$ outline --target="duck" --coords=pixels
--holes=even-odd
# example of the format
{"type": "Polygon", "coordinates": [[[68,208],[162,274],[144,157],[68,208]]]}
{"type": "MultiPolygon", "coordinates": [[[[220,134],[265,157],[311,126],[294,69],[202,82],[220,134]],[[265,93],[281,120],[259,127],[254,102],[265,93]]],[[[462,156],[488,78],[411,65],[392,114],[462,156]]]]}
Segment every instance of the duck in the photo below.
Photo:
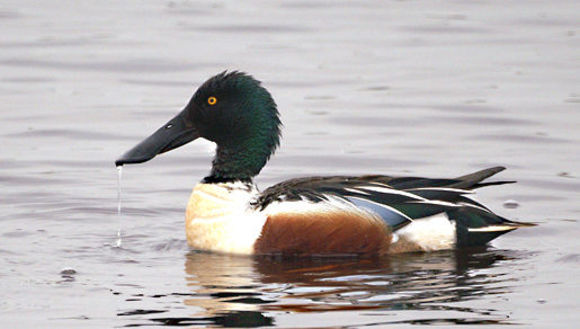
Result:
{"type": "Polygon", "coordinates": [[[253,181],[280,144],[282,124],[277,106],[270,92],[251,75],[238,71],[225,71],[208,79],[198,88],[182,111],[115,161],[116,166],[141,163],[200,138],[214,142],[217,146],[210,173],[193,188],[185,212],[185,230],[188,244],[193,250],[238,255],[312,256],[379,256],[409,252],[427,252],[484,246],[502,234],[535,224],[514,221],[501,217],[471,197],[475,189],[486,186],[508,184],[514,181],[483,181],[505,169],[501,167],[490,168],[454,178],[436,178],[389,176],[384,175],[300,177],[287,180],[260,191],[253,181]]]}

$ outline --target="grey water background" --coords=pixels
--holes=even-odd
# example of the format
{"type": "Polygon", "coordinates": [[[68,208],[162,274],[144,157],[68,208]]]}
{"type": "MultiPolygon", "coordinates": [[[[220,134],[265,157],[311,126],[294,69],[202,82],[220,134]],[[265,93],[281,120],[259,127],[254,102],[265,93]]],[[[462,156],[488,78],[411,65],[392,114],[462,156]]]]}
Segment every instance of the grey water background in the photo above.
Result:
{"type": "Polygon", "coordinates": [[[181,326],[318,328],[333,327],[487,326],[520,325],[537,328],[576,327],[579,320],[580,118],[580,7],[577,1],[83,1],[4,1],[0,5],[0,321],[2,328],[88,328],[181,326]],[[201,81],[225,69],[239,69],[255,75],[275,95],[285,127],[281,148],[256,180],[262,188],[291,176],[370,173],[451,177],[499,164],[509,168],[497,177],[519,183],[482,189],[477,197],[503,216],[540,224],[536,228],[522,229],[499,238],[484,250],[402,255],[381,260],[321,259],[287,261],[196,253],[187,248],[184,235],[184,208],[193,185],[208,173],[213,145],[199,141],[140,165],[123,168],[122,248],[114,248],[119,221],[116,211],[116,172],[112,161],[179,111],[201,81]]]}

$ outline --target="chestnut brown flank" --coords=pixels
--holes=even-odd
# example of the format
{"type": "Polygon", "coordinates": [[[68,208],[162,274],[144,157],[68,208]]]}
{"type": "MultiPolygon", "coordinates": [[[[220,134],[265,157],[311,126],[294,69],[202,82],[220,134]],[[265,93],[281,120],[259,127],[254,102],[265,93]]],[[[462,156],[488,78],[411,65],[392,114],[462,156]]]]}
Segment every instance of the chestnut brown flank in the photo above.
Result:
{"type": "Polygon", "coordinates": [[[381,221],[364,214],[344,212],[325,213],[300,214],[294,213],[282,213],[269,216],[263,228],[260,236],[254,246],[256,254],[277,254],[298,256],[344,254],[373,255],[387,254],[391,240],[391,233],[387,226],[381,221]]]}

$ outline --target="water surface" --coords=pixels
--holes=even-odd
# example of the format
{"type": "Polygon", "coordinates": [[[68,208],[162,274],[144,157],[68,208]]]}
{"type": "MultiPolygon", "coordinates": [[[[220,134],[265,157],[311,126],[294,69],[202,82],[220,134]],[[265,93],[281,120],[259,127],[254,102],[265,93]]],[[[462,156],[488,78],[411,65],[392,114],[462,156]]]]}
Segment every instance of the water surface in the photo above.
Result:
{"type": "Polygon", "coordinates": [[[0,6],[0,289],[0,325],[7,328],[228,327],[334,328],[338,327],[477,326],[572,327],[578,324],[579,253],[580,185],[580,98],[579,35],[580,9],[575,1],[476,2],[370,1],[258,1],[42,2],[5,0],[0,6]],[[118,248],[117,173],[112,161],[181,110],[198,84],[224,69],[242,69],[262,80],[275,97],[285,126],[281,148],[256,180],[262,189],[283,179],[305,175],[374,173],[452,177],[499,164],[510,169],[497,177],[519,183],[482,189],[477,197],[500,214],[513,219],[540,223],[538,227],[507,234],[481,250],[402,255],[385,259],[326,259],[292,260],[234,257],[195,252],[187,249],[184,233],[184,209],[192,186],[209,172],[212,144],[198,141],[142,165],[123,168],[122,244],[118,248]]]}

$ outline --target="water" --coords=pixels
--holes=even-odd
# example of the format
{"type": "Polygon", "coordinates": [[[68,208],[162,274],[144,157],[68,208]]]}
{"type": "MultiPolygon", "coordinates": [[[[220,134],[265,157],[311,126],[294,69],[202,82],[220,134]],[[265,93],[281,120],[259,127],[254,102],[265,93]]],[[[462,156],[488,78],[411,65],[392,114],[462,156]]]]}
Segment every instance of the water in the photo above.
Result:
{"type": "Polygon", "coordinates": [[[8,0],[0,5],[0,293],[0,325],[7,328],[208,327],[347,327],[476,326],[575,327],[579,320],[579,264],[580,174],[579,7],[575,1],[528,1],[497,4],[490,1],[465,2],[375,1],[347,2],[195,1],[139,2],[37,2],[8,0]],[[212,144],[200,140],[145,163],[124,168],[121,217],[114,160],[177,113],[200,82],[225,68],[246,70],[264,82],[278,103],[284,125],[282,146],[256,180],[262,189],[283,179],[305,175],[374,173],[452,177],[499,164],[509,168],[497,177],[519,183],[481,189],[477,198],[505,217],[539,223],[538,227],[509,233],[482,250],[403,255],[380,260],[322,259],[288,261],[233,257],[189,251],[184,237],[184,209],[193,186],[209,172],[212,144]],[[517,207],[503,206],[512,199],[517,207]]]}

